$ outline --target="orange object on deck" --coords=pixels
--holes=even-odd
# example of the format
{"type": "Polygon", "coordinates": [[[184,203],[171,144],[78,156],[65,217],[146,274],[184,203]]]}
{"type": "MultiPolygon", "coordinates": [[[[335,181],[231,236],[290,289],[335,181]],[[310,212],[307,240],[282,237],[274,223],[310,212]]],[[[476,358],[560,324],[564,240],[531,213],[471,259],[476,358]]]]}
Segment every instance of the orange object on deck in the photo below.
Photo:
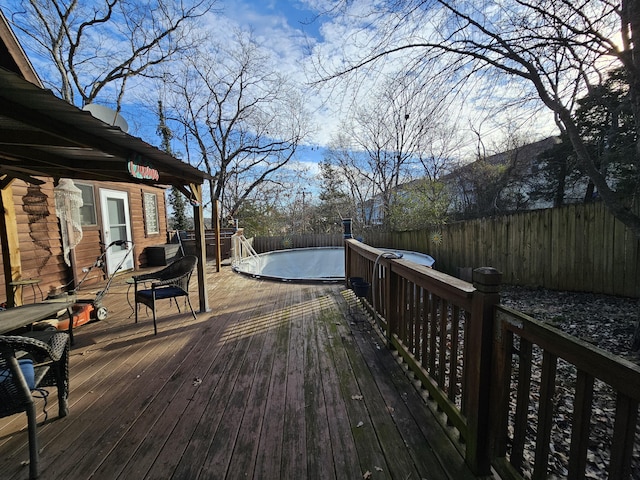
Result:
{"type": "MultiPolygon", "coordinates": [[[[93,312],[94,308],[93,304],[89,303],[77,303],[72,306],[73,328],[83,325],[87,323],[91,320],[91,313],[93,312]]],[[[57,325],[57,329],[61,331],[67,331],[69,324],[68,318],[63,320],[59,320],[57,325]]]]}

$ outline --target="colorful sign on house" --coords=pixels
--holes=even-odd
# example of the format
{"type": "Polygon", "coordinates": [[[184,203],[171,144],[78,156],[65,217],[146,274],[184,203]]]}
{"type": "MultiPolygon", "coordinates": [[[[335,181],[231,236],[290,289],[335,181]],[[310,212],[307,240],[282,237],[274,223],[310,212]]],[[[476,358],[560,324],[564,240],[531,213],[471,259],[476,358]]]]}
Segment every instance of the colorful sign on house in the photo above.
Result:
{"type": "Polygon", "coordinates": [[[151,180],[155,181],[159,180],[159,172],[154,168],[139,155],[132,155],[129,160],[127,164],[127,169],[131,176],[138,179],[151,180]]]}

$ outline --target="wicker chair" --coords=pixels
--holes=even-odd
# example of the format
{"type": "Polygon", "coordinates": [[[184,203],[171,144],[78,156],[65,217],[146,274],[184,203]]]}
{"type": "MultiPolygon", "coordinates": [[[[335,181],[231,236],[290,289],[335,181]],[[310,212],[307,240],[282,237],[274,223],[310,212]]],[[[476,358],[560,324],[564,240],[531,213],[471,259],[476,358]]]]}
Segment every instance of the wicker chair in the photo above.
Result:
{"type": "Polygon", "coordinates": [[[37,426],[35,402],[31,391],[45,387],[57,387],[58,395],[59,418],[68,415],[68,400],[69,384],[68,367],[70,343],[68,333],[46,333],[42,338],[47,341],[23,336],[0,336],[0,418],[22,412],[26,412],[28,421],[29,451],[29,479],[37,479],[39,472],[39,453],[37,437],[37,426]],[[21,365],[27,359],[33,363],[27,362],[27,368],[21,365]]]}
{"type": "MultiPolygon", "coordinates": [[[[141,303],[152,309],[154,326],[154,334],[157,334],[156,313],[156,301],[164,299],[173,299],[184,296],[194,318],[197,318],[189,299],[189,284],[191,276],[197,264],[198,260],[196,256],[189,255],[179,259],[163,269],[152,273],[134,276],[135,294],[135,322],[138,323],[138,304],[141,303]],[[151,288],[138,290],[138,285],[151,282],[151,288]]],[[[179,311],[181,310],[176,299],[176,305],[179,311]]]]}

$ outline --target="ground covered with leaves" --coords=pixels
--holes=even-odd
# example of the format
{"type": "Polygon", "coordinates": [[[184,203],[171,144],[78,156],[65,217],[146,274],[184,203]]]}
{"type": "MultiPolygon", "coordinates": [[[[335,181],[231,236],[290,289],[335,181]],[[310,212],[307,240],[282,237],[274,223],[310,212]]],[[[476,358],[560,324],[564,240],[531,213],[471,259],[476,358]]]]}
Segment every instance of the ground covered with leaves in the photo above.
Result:
{"type": "MultiPolygon", "coordinates": [[[[605,350],[640,365],[640,352],[633,352],[630,348],[635,327],[638,320],[639,305],[638,300],[597,294],[566,292],[515,287],[505,287],[501,294],[501,303],[605,350]]],[[[573,366],[561,361],[558,365],[556,387],[554,421],[549,470],[551,479],[566,477],[567,473],[576,372],[573,366]]],[[[607,474],[615,413],[615,396],[606,385],[596,381],[592,412],[591,430],[587,461],[586,478],[596,479],[607,478],[607,474]]],[[[537,402],[539,390],[539,370],[534,368],[532,375],[532,386],[530,407],[531,431],[528,435],[523,476],[531,479],[534,457],[537,402]]],[[[637,432],[633,458],[632,478],[640,478],[640,432],[637,432]]],[[[541,364],[542,351],[534,351],[534,363],[541,364]]],[[[511,405],[513,414],[516,405],[511,405]]]]}
{"type": "Polygon", "coordinates": [[[632,352],[630,348],[635,327],[638,321],[640,305],[637,299],[598,294],[557,291],[516,287],[506,287],[501,290],[501,303],[555,327],[567,333],[640,365],[640,352],[632,352]]]}

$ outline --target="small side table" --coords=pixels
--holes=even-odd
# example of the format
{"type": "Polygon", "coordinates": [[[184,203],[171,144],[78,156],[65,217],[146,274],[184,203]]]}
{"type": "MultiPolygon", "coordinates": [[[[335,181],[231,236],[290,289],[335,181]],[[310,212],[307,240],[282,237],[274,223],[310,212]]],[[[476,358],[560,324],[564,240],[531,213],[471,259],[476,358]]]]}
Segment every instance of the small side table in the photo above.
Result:
{"type": "MultiPolygon", "coordinates": [[[[21,280],[16,280],[9,283],[14,289],[14,298],[19,288],[23,288],[27,286],[31,286],[33,294],[33,303],[37,303],[38,301],[43,301],[44,297],[41,289],[39,285],[42,279],[19,279],[21,280]],[[36,297],[36,287],[39,293],[41,299],[38,300],[36,297]]],[[[21,301],[24,297],[23,291],[21,301]]]]}

